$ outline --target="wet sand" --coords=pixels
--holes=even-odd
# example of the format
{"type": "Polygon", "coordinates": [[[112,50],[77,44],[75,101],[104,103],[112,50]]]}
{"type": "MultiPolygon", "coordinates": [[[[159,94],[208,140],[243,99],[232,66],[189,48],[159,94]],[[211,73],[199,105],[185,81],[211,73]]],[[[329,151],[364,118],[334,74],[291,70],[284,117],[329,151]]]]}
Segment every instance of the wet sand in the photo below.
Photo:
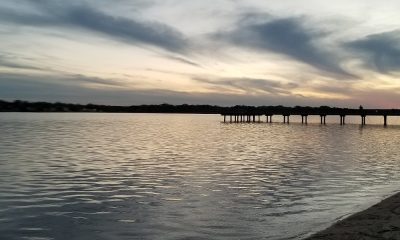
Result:
{"type": "Polygon", "coordinates": [[[339,222],[328,228],[305,239],[306,240],[359,240],[382,239],[387,239],[400,240],[400,192],[371,207],[361,212],[355,214],[339,222]]]}

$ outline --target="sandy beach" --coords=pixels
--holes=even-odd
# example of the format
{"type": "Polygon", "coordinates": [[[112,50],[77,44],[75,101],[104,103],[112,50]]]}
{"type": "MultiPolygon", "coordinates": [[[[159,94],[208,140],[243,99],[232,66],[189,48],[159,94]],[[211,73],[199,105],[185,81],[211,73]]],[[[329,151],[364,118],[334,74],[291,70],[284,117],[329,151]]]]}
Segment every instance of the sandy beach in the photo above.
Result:
{"type": "Polygon", "coordinates": [[[305,239],[306,240],[354,240],[387,239],[400,239],[400,192],[367,209],[361,212],[355,214],[338,222],[330,227],[305,239]]]}

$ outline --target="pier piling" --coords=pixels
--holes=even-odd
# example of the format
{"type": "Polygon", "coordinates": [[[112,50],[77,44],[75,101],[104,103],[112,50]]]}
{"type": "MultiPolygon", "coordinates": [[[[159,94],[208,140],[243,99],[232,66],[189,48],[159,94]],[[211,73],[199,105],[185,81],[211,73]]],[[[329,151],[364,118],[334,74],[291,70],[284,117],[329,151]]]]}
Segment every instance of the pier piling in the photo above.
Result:
{"type": "Polygon", "coordinates": [[[340,115],[340,125],[345,125],[345,115],[340,115]]]}
{"type": "Polygon", "coordinates": [[[266,122],[268,123],[272,123],[272,115],[266,115],[266,122]]]}
{"type": "Polygon", "coordinates": [[[290,123],[290,115],[296,115],[301,116],[301,124],[308,124],[308,116],[311,115],[316,116],[320,116],[320,124],[326,125],[326,116],[340,116],[340,125],[346,125],[346,116],[361,116],[361,124],[362,126],[366,125],[366,116],[383,116],[383,125],[386,127],[388,124],[387,116],[400,116],[400,109],[350,109],[344,108],[340,109],[336,108],[324,108],[318,109],[297,107],[292,109],[288,108],[281,110],[268,109],[264,110],[240,110],[235,109],[231,111],[220,113],[223,117],[223,122],[225,123],[229,121],[229,123],[254,123],[258,122],[259,123],[264,122],[261,120],[262,116],[266,116],[266,123],[272,123],[272,115],[279,115],[283,116],[283,123],[288,124],[290,123]]]}
{"type": "Polygon", "coordinates": [[[320,120],[321,126],[322,124],[326,125],[326,115],[320,115],[320,120]]]}
{"type": "Polygon", "coordinates": [[[366,125],[366,116],[365,115],[361,115],[361,125],[364,125],[362,126],[366,125]]]}
{"type": "Polygon", "coordinates": [[[289,124],[290,122],[290,115],[283,115],[284,117],[284,121],[282,122],[289,124]]]}
{"type": "Polygon", "coordinates": [[[301,114],[303,115],[301,115],[302,119],[302,124],[308,124],[308,120],[306,119],[308,119],[308,115],[301,114]]]}

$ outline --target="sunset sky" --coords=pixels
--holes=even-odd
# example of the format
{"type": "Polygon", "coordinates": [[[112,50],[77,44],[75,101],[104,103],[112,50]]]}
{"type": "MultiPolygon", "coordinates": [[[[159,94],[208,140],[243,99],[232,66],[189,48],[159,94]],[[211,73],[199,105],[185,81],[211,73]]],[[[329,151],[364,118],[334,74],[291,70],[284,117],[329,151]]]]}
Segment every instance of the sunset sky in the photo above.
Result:
{"type": "Polygon", "coordinates": [[[264,105],[296,105],[354,107],[361,104],[367,107],[400,108],[400,0],[339,0],[335,1],[307,0],[204,0],[198,1],[166,0],[5,0],[0,2],[0,99],[7,100],[52,101],[125,105],[169,103],[173,104],[264,105]]]}

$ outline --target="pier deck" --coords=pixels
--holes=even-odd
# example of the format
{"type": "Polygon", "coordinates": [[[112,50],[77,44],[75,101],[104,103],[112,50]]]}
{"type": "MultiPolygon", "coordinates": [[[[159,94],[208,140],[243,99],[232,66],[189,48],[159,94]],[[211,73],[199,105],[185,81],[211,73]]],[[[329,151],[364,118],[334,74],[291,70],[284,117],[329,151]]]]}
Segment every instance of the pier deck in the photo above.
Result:
{"type": "Polygon", "coordinates": [[[301,116],[303,125],[308,123],[308,116],[320,116],[320,124],[326,124],[326,116],[340,116],[340,124],[344,126],[345,122],[346,116],[360,116],[361,120],[361,125],[366,125],[366,116],[383,116],[383,122],[386,127],[388,123],[387,118],[389,116],[400,116],[400,109],[337,109],[333,108],[323,109],[318,109],[314,108],[308,109],[298,109],[294,108],[289,110],[279,110],[257,111],[259,110],[251,111],[227,111],[220,114],[223,116],[223,122],[235,123],[242,122],[263,122],[261,119],[262,116],[266,116],[266,122],[268,123],[272,122],[272,116],[277,115],[283,116],[283,123],[290,123],[290,116],[295,115],[301,116]]]}

